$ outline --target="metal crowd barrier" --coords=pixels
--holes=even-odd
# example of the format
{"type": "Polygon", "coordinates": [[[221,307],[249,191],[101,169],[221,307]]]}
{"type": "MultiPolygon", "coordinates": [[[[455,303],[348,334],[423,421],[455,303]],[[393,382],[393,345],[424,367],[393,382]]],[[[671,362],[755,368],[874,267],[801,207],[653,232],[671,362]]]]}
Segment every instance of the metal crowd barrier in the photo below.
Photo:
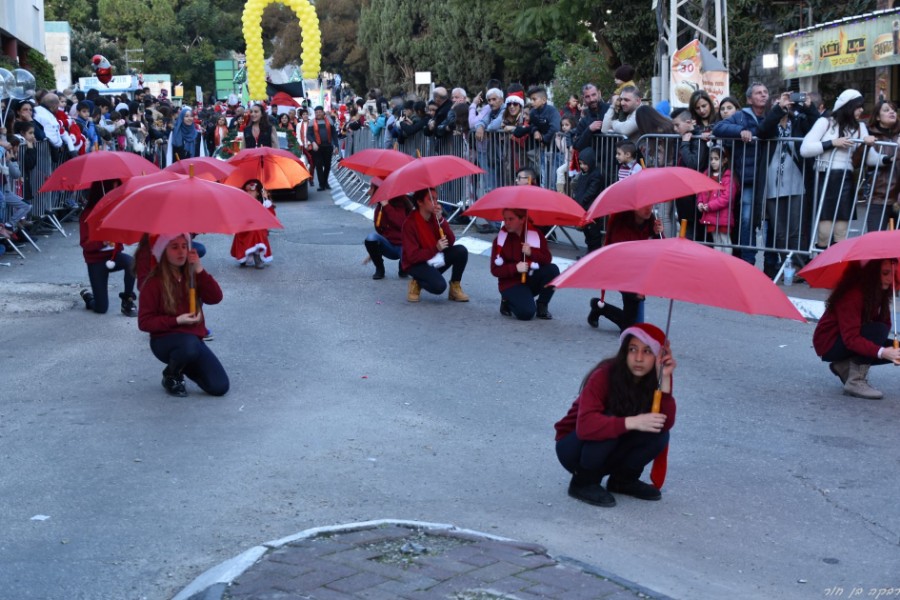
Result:
{"type": "MultiPolygon", "coordinates": [[[[844,238],[887,227],[898,193],[897,143],[879,142],[864,155],[861,168],[842,174],[840,180],[830,174],[835,152],[830,150],[817,159],[805,159],[799,155],[802,138],[756,139],[749,142],[724,138],[683,142],[678,134],[643,135],[636,141],[645,167],[684,166],[708,173],[708,158],[711,147],[723,148],[729,156],[732,179],[741,182],[741,192],[732,201],[734,224],[726,226],[727,242],[713,239],[712,232],[700,222],[696,196],[684,198],[656,206],[667,236],[678,235],[678,222],[688,220],[688,238],[732,252],[752,262],[763,251],[765,264],[784,264],[788,258],[802,265],[823,248],[815,246],[820,224],[828,224],[829,231],[822,230],[827,245],[844,238]],[[837,213],[823,215],[825,192],[834,193],[834,186],[840,186],[851,196],[854,209],[845,234],[842,225],[835,227],[837,213]],[[693,165],[684,160],[683,145],[693,144],[693,165]],[[872,150],[892,160],[874,160],[872,150]]],[[[485,175],[460,179],[439,187],[440,201],[454,216],[495,187],[513,185],[516,170],[528,165],[538,172],[540,186],[556,190],[558,168],[569,160],[555,145],[536,148],[503,132],[487,132],[480,141],[474,136],[451,135],[439,140],[420,134],[393,148],[412,155],[450,154],[471,160],[485,170],[485,175]]],[[[623,136],[596,134],[592,144],[606,187],[617,180],[615,147],[623,136]]],[[[343,153],[349,156],[361,149],[385,146],[385,139],[376,140],[365,127],[348,135],[343,153]]],[[[336,169],[355,195],[365,196],[368,185],[364,178],[344,169],[336,169]]]]}

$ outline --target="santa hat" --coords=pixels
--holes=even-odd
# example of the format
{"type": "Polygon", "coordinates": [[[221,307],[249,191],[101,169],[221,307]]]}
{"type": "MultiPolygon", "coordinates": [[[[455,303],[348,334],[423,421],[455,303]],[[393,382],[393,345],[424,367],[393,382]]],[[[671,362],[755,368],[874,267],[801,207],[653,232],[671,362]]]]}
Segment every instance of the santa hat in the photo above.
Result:
{"type": "Polygon", "coordinates": [[[152,244],[151,251],[154,258],[159,262],[161,261],[161,257],[169,243],[175,239],[183,236],[186,240],[190,240],[190,233],[177,233],[175,234],[160,234],[152,244]]]}
{"type": "Polygon", "coordinates": [[[509,93],[506,99],[506,104],[508,105],[514,103],[524,106],[524,92],[520,91],[516,91],[509,93]]]}
{"type": "Polygon", "coordinates": [[[624,342],[627,337],[631,335],[650,347],[655,355],[659,355],[661,349],[666,343],[666,337],[663,331],[654,325],[647,323],[638,323],[627,328],[620,334],[620,344],[624,342]]]}

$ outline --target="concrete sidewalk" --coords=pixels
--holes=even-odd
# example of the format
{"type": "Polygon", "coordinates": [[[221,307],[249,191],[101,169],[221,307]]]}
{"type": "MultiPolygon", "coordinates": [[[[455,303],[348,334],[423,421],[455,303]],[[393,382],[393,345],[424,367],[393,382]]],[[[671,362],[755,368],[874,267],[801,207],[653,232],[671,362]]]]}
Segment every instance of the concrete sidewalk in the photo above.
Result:
{"type": "Polygon", "coordinates": [[[544,547],[440,524],[405,521],[381,520],[310,530],[256,547],[206,572],[176,596],[174,600],[269,600],[282,599],[337,600],[341,599],[400,600],[448,599],[455,600],[527,600],[548,599],[571,600],[645,598],[666,598],[640,586],[571,559],[549,556],[544,547]]]}

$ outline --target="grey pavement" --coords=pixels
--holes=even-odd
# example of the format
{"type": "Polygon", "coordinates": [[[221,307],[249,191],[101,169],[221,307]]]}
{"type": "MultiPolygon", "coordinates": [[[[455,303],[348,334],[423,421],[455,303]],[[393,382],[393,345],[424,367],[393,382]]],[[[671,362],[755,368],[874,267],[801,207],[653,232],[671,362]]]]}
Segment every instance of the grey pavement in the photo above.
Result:
{"type": "MultiPolygon", "coordinates": [[[[568,478],[554,457],[552,424],[566,412],[586,371],[616,350],[616,331],[606,322],[596,331],[585,325],[589,291],[559,291],[550,306],[555,320],[521,323],[499,316],[497,287],[484,257],[472,256],[462,284],[473,300],[465,305],[426,295],[418,306],[405,303],[406,284],[391,267],[385,280],[373,282],[361,243],[372,222],[334,205],[325,193],[312,193],[310,201],[278,205],[286,230],[273,233],[274,264],[262,271],[235,268],[228,258],[230,237],[208,235],[205,265],[223,285],[225,300],[205,312],[217,339],[211,345],[232,377],[232,390],[222,399],[207,398],[189,383],[189,398],[169,399],[160,388],[160,368],[134,321],[113,311],[101,317],[84,311],[76,292],[88,282],[76,235],[39,240],[43,252],[0,268],[0,519],[0,599],[172,599],[205,572],[253,549],[264,548],[257,558],[276,554],[266,542],[318,527],[385,519],[443,523],[547,549],[531,552],[569,568],[614,575],[613,584],[677,598],[848,598],[853,590],[900,589],[900,531],[893,491],[900,482],[900,458],[895,425],[900,407],[899,370],[874,368],[870,380],[887,394],[880,403],[849,399],[810,348],[813,326],[676,303],[671,336],[679,364],[674,392],[679,404],[662,502],[649,503],[623,497],[613,510],[588,506],[566,497],[568,478]]],[[[657,324],[664,318],[667,301],[649,299],[646,316],[657,324]]]]}

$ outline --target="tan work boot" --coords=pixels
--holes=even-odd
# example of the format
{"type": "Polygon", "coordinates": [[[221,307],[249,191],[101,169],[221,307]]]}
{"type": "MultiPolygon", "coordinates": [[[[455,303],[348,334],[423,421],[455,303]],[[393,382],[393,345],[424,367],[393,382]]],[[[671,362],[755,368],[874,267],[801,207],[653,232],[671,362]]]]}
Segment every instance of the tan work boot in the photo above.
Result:
{"type": "Polygon", "coordinates": [[[848,377],[844,387],[845,394],[865,399],[879,399],[883,398],[883,393],[870,385],[867,380],[867,375],[870,365],[866,364],[861,364],[851,361],[850,364],[848,377]]]}
{"type": "Polygon", "coordinates": [[[849,374],[851,359],[846,359],[841,361],[837,361],[829,364],[829,368],[834,375],[838,376],[842,384],[846,384],[849,374]]]}
{"type": "Polygon", "coordinates": [[[463,291],[461,287],[461,283],[457,281],[451,281],[449,285],[448,299],[452,301],[461,302],[469,302],[469,296],[463,291]]]}
{"type": "Polygon", "coordinates": [[[421,287],[415,279],[411,279],[408,285],[407,302],[420,302],[421,287]]]}

